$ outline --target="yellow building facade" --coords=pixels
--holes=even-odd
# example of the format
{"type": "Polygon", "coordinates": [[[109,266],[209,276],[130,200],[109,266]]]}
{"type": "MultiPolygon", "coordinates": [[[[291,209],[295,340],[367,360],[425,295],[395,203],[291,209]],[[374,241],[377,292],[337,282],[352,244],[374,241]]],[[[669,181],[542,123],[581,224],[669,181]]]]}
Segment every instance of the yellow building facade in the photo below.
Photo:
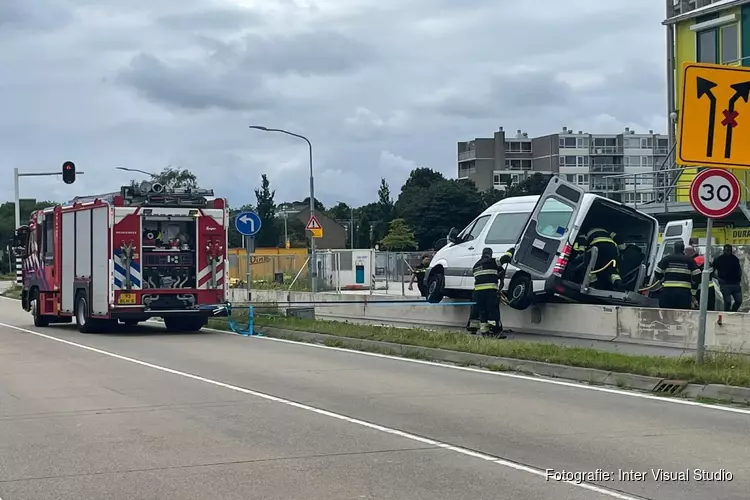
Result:
{"type": "MultiPolygon", "coordinates": [[[[709,3],[705,0],[702,7],[695,8],[696,0],[682,0],[676,3],[670,0],[668,6],[671,16],[663,23],[673,29],[674,67],[674,78],[673,109],[679,116],[683,83],[682,67],[685,62],[694,62],[743,66],[750,66],[750,0],[715,0],[709,3]]],[[[677,187],[677,201],[689,203],[689,186],[700,168],[695,167],[684,167],[684,171],[680,176],[677,187]]],[[[734,174],[747,185],[747,170],[733,170],[734,174]]],[[[747,196],[743,192],[743,202],[747,196]]]]}

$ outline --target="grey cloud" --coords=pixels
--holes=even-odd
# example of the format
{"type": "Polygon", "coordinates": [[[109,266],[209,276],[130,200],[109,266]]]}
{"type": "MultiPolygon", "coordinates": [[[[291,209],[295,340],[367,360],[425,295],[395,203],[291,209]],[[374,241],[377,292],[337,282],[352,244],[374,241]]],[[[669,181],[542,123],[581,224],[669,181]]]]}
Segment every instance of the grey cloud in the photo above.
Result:
{"type": "MultiPolygon", "coordinates": [[[[69,156],[87,173],[72,187],[52,178],[23,181],[23,195],[66,198],[84,191],[115,189],[129,176],[110,167],[118,165],[155,170],[172,163],[195,171],[202,183],[238,204],[251,202],[262,172],[268,173],[279,201],[307,196],[307,151],[304,142],[274,134],[253,133],[245,127],[252,123],[294,130],[311,138],[315,151],[316,191],[327,206],[339,200],[361,204],[375,199],[379,178],[385,175],[395,195],[411,165],[429,166],[455,177],[455,141],[491,134],[499,125],[535,134],[553,133],[565,125],[593,132],[631,126],[665,130],[662,3],[646,0],[501,2],[432,0],[327,0],[320,2],[277,0],[260,6],[261,19],[229,19],[237,0],[70,0],[74,10],[63,0],[0,0],[5,23],[1,28],[0,68],[13,79],[0,96],[0,150],[0,173],[25,164],[51,169],[69,156]],[[23,25],[53,26],[65,11],[81,28],[42,34],[23,25]],[[582,87],[558,83],[559,77],[579,74],[604,76],[604,83],[582,87]],[[48,116],[76,116],[80,127],[71,127],[48,116]],[[120,85],[101,84],[101,79],[115,74],[120,85]],[[506,75],[512,67],[528,67],[530,72],[506,75]]],[[[0,181],[0,198],[10,198],[13,191],[0,181]]]]}
{"type": "Polygon", "coordinates": [[[571,106],[575,98],[573,91],[568,84],[555,78],[555,74],[548,71],[524,71],[499,75],[487,78],[489,90],[469,92],[463,95],[450,95],[443,98],[435,107],[439,112],[447,115],[468,118],[488,118],[494,116],[509,116],[526,113],[542,114],[551,112],[555,108],[571,106]]]}
{"type": "Polygon", "coordinates": [[[142,95],[152,101],[190,110],[214,108],[233,110],[245,110],[262,109],[270,106],[273,99],[268,89],[257,75],[247,74],[239,74],[231,70],[220,72],[216,72],[217,68],[206,65],[168,65],[154,56],[146,54],[140,54],[133,59],[128,67],[120,73],[119,80],[133,87],[142,95]]]}
{"type": "Polygon", "coordinates": [[[349,72],[373,62],[375,58],[375,50],[369,45],[336,32],[323,30],[282,37],[264,37],[257,35],[250,35],[244,39],[244,56],[242,64],[247,67],[253,67],[273,73],[294,73],[307,76],[311,75],[349,72]]]}
{"type": "Polygon", "coordinates": [[[252,10],[245,8],[229,7],[218,7],[207,9],[202,9],[176,13],[163,16],[157,19],[157,24],[171,29],[189,31],[203,30],[216,31],[236,31],[258,26],[263,22],[262,17],[252,10]]]}
{"type": "Polygon", "coordinates": [[[241,43],[224,43],[204,37],[198,42],[205,48],[212,47],[213,53],[201,60],[171,66],[152,55],[142,54],[135,57],[127,68],[121,72],[120,81],[135,88],[140,94],[153,101],[190,109],[218,108],[247,110],[268,108],[278,100],[265,82],[268,76],[292,74],[307,76],[347,73],[372,60],[373,53],[370,47],[333,32],[324,31],[275,38],[252,35],[244,37],[241,43]]]}
{"type": "Polygon", "coordinates": [[[53,30],[61,28],[69,24],[73,19],[73,9],[67,2],[60,0],[33,1],[29,0],[1,0],[0,5],[0,34],[9,31],[16,31],[20,32],[28,30],[53,30]]]}

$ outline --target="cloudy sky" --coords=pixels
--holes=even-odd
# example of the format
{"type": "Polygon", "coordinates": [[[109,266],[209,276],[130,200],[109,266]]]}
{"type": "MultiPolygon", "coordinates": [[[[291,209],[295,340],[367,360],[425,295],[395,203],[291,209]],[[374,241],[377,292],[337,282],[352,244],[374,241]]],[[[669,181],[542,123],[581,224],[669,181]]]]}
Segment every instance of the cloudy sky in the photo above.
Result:
{"type": "Polygon", "coordinates": [[[12,168],[28,171],[58,170],[63,160],[73,160],[85,174],[71,187],[55,177],[21,179],[21,196],[65,200],[73,196],[116,190],[133,175],[113,169],[120,166],[156,171],[169,164],[194,170],[203,185],[230,199],[232,206],[252,201],[262,173],[268,174],[279,200],[302,199],[309,193],[307,144],[295,138],[248,130],[250,123],[282,128],[308,136],[314,145],[316,196],[329,206],[339,200],[360,205],[375,198],[380,177],[385,177],[396,194],[412,167],[425,166],[456,176],[456,141],[491,135],[498,126],[535,135],[553,133],[564,125],[589,132],[618,132],[625,128],[665,130],[664,7],[663,0],[462,0],[14,0],[0,0],[0,164],[0,200],[12,199],[12,168]]]}

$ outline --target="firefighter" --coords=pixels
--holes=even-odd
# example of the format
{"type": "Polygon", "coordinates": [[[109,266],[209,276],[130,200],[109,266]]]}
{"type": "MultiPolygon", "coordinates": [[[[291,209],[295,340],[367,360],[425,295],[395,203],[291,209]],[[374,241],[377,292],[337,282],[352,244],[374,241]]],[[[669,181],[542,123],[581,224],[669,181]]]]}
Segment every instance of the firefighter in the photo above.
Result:
{"type": "Polygon", "coordinates": [[[683,242],[677,242],[674,246],[674,253],[664,256],[655,268],[654,276],[657,281],[662,281],[662,287],[659,297],[659,307],[670,309],[691,309],[700,279],[700,269],[694,260],[685,254],[685,246],[683,242]]]}
{"type": "Polygon", "coordinates": [[[484,248],[480,260],[473,266],[474,286],[473,299],[474,305],[471,310],[468,328],[470,332],[478,327],[481,335],[491,333],[498,338],[507,338],[502,333],[502,326],[500,318],[500,304],[499,295],[502,288],[499,284],[503,282],[505,273],[503,266],[510,261],[513,254],[513,248],[499,258],[495,259],[491,248],[484,248]]]}
{"type": "Polygon", "coordinates": [[[624,287],[619,272],[619,247],[622,243],[618,244],[617,239],[621,239],[614,233],[601,228],[593,228],[585,234],[588,251],[596,247],[598,251],[597,258],[590,276],[590,283],[596,288],[607,290],[622,290],[624,287]]]}
{"type": "MultiPolygon", "coordinates": [[[[685,255],[693,259],[701,272],[699,276],[699,287],[696,293],[696,301],[700,304],[700,286],[703,277],[702,273],[704,269],[705,261],[704,256],[698,254],[696,250],[692,245],[685,248],[685,255]]],[[[709,277],[708,288],[708,303],[707,310],[712,311],[716,311],[716,297],[715,284],[711,278],[713,273],[713,271],[709,277]]]]}
{"type": "Polygon", "coordinates": [[[413,284],[416,280],[418,288],[422,297],[427,297],[427,287],[424,281],[426,272],[429,266],[430,261],[430,257],[427,255],[423,255],[421,258],[420,264],[416,266],[413,270],[410,283],[408,288],[410,291],[413,290],[413,284]]]}

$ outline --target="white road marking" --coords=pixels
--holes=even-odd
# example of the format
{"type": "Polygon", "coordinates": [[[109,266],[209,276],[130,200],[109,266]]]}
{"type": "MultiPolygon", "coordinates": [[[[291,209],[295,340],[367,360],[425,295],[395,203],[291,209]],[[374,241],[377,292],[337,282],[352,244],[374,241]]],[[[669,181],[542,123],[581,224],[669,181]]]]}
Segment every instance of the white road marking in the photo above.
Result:
{"type": "MultiPolygon", "coordinates": [[[[299,346],[331,350],[366,356],[376,357],[409,363],[419,364],[448,369],[458,370],[492,376],[511,378],[547,384],[644,399],[671,404],[676,404],[740,414],[750,415],[750,409],[738,408],[682,399],[652,395],[639,392],[596,386],[586,385],[580,383],[506,372],[496,372],[482,369],[403,357],[324,345],[269,337],[249,336],[253,339],[293,344],[299,346]]],[[[229,331],[207,328],[203,330],[242,337],[249,337],[229,331]]],[[[149,323],[163,326],[163,322],[155,321],[148,321],[149,323]]],[[[11,328],[18,328],[13,326],[0,323],[0,326],[11,328]]],[[[0,298],[17,301],[16,299],[0,296],[0,298]]],[[[419,347],[417,346],[404,346],[408,347],[419,347]]]]}
{"type": "MultiPolygon", "coordinates": [[[[279,397],[173,369],[59,338],[17,326],[0,323],[0,327],[12,329],[106,356],[208,384],[281,404],[374,430],[404,438],[409,440],[455,452],[462,455],[480,459],[498,465],[537,476],[549,481],[546,470],[464,448],[399,430],[333,412],[279,397]]],[[[620,500],[644,500],[643,497],[632,496],[625,493],[584,482],[566,481],[556,481],[620,500]]]]}
{"type": "MultiPolygon", "coordinates": [[[[750,410],[681,399],[665,397],[630,391],[597,386],[586,385],[578,383],[506,372],[498,372],[482,369],[403,357],[357,350],[298,341],[261,336],[247,336],[228,331],[208,328],[203,328],[206,330],[243,337],[248,337],[254,339],[293,344],[301,346],[331,350],[404,362],[464,371],[486,375],[510,378],[574,388],[638,398],[652,400],[667,403],[684,405],[741,414],[750,415],[750,410]]],[[[404,347],[419,347],[415,346],[404,345],[404,347]]]]}

